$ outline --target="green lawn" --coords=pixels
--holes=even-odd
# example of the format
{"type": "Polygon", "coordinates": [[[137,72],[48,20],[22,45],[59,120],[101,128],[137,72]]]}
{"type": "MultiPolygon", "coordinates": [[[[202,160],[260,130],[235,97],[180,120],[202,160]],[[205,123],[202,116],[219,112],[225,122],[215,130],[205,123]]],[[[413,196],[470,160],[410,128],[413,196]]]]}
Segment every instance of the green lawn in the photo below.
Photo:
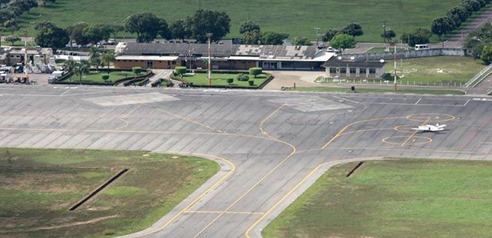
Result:
{"type": "Polygon", "coordinates": [[[272,31],[289,33],[291,38],[298,36],[306,37],[312,40],[316,39],[316,27],[322,28],[321,32],[330,28],[341,28],[353,22],[358,22],[363,26],[364,36],[356,37],[358,41],[382,42],[380,35],[383,30],[383,22],[399,35],[404,32],[410,32],[419,27],[430,28],[432,21],[436,18],[445,16],[447,10],[459,4],[461,0],[436,1],[420,0],[403,1],[383,0],[349,0],[345,1],[331,0],[313,0],[307,1],[285,0],[263,1],[256,0],[250,1],[235,1],[233,5],[227,0],[210,1],[206,0],[181,1],[177,0],[159,1],[146,0],[134,1],[108,1],[86,0],[75,1],[67,0],[57,0],[56,4],[31,10],[19,20],[22,29],[27,26],[30,30],[30,35],[34,35],[33,25],[43,20],[52,21],[64,28],[77,22],[123,24],[125,17],[138,12],[149,11],[166,19],[168,24],[177,19],[183,19],[192,14],[199,8],[225,11],[231,18],[231,32],[227,37],[238,37],[240,23],[250,20],[259,23],[263,31],[272,31]]]}
{"type": "Polygon", "coordinates": [[[117,236],[141,230],[149,226],[163,216],[218,171],[219,167],[215,162],[194,157],[180,156],[139,151],[72,150],[11,149],[3,148],[0,152],[0,228],[0,237],[64,237],[117,236]],[[69,211],[69,208],[109,178],[127,167],[129,171],[96,196],[74,211],[69,211]],[[88,222],[78,226],[78,222],[88,222]]]}
{"type": "MultiPolygon", "coordinates": [[[[485,67],[482,61],[474,59],[470,57],[460,57],[442,56],[440,57],[430,57],[409,59],[397,60],[397,73],[400,77],[399,84],[414,84],[414,83],[423,85],[430,84],[435,84],[439,85],[441,82],[445,85],[464,84],[485,67]]],[[[387,61],[385,68],[386,72],[393,73],[393,61],[387,61]]]]}
{"type": "MultiPolygon", "coordinates": [[[[211,72],[211,86],[229,86],[227,79],[232,77],[233,82],[230,86],[235,87],[249,87],[256,88],[266,81],[270,75],[264,74],[259,74],[256,78],[249,74],[249,80],[247,81],[241,81],[237,80],[238,74],[228,73],[217,73],[211,72]],[[248,81],[253,80],[255,85],[250,86],[248,81]]],[[[193,85],[208,85],[208,77],[207,73],[197,73],[193,74],[188,74],[183,76],[183,81],[189,83],[193,83],[193,85]]]]}
{"type": "Polygon", "coordinates": [[[351,163],[337,166],[329,170],[319,180],[291,205],[263,231],[264,237],[401,237],[432,237],[436,238],[459,237],[489,237],[492,232],[492,196],[492,163],[485,161],[438,161],[406,159],[402,160],[365,162],[349,179],[345,176],[357,163],[351,163]]]}
{"type": "MultiPolygon", "coordinates": [[[[102,78],[102,75],[107,75],[107,72],[101,71],[95,72],[97,71],[92,71],[88,74],[82,76],[81,81],[82,84],[108,84],[112,85],[115,81],[123,78],[128,77],[134,76],[134,74],[130,71],[114,71],[110,72],[110,76],[106,83],[102,78]]],[[[72,75],[71,77],[64,80],[64,82],[72,82],[79,83],[80,79],[79,75],[72,75]]]]}

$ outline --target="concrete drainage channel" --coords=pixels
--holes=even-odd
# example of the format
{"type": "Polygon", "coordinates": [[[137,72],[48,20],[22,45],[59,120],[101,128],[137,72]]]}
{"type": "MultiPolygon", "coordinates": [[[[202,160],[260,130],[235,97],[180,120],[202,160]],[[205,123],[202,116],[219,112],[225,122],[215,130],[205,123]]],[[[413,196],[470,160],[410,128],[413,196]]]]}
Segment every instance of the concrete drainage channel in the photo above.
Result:
{"type": "Polygon", "coordinates": [[[98,193],[108,186],[117,179],[130,170],[128,169],[124,169],[122,170],[113,176],[108,180],[102,184],[97,188],[90,193],[78,202],[71,207],[70,207],[69,211],[73,211],[75,210],[86,202],[93,197],[98,193]]]}

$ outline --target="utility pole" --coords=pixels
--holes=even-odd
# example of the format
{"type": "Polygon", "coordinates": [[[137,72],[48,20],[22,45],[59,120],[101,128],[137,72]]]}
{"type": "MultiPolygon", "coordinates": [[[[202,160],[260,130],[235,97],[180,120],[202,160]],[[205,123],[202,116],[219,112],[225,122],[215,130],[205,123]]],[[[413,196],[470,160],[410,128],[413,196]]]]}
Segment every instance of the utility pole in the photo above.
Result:
{"type": "Polygon", "coordinates": [[[313,28],[316,30],[316,45],[318,48],[319,44],[319,32],[320,28],[318,27],[313,28]]]}
{"type": "Polygon", "coordinates": [[[24,58],[24,73],[27,78],[28,76],[28,70],[27,72],[28,64],[28,56],[27,39],[27,32],[28,31],[24,30],[24,37],[25,49],[24,47],[25,52],[23,53],[25,53],[24,58]]]}
{"type": "Polygon", "coordinates": [[[396,94],[397,91],[397,70],[396,66],[397,68],[396,57],[396,42],[397,41],[393,42],[394,48],[394,90],[396,94]]]}
{"type": "Polygon", "coordinates": [[[206,35],[208,38],[208,84],[210,87],[211,83],[211,39],[212,33],[206,33],[206,35]]]}
{"type": "Polygon", "coordinates": [[[383,42],[385,49],[386,47],[386,29],[385,20],[383,23],[383,42]]]}

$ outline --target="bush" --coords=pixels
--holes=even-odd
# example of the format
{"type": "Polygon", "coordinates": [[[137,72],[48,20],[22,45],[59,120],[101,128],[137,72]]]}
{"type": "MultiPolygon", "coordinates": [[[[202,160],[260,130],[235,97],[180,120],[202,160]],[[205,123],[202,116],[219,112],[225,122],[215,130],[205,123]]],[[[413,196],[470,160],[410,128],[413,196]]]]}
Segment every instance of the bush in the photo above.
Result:
{"type": "Polygon", "coordinates": [[[254,76],[255,78],[262,73],[262,68],[258,67],[253,67],[249,69],[249,74],[254,76]]]}
{"type": "Polygon", "coordinates": [[[247,81],[249,80],[249,76],[244,74],[239,74],[237,77],[238,80],[241,81],[247,81]]]}
{"type": "Polygon", "coordinates": [[[249,86],[254,86],[254,80],[250,80],[249,82],[248,80],[249,86]]]}
{"type": "Polygon", "coordinates": [[[105,81],[107,81],[109,79],[109,75],[102,75],[102,79],[105,81]]]}
{"type": "Polygon", "coordinates": [[[232,78],[227,78],[227,82],[230,86],[233,82],[235,80],[232,78]]]}
{"type": "MultiPolygon", "coordinates": [[[[390,81],[394,80],[394,75],[390,73],[384,73],[381,77],[383,80],[390,81]]],[[[398,79],[399,79],[399,76],[395,77],[398,79]]]]}
{"type": "Polygon", "coordinates": [[[142,68],[140,67],[132,67],[132,71],[135,75],[139,75],[142,71],[142,68]]]}
{"type": "Polygon", "coordinates": [[[186,74],[187,68],[184,66],[176,66],[174,70],[176,74],[181,75],[181,76],[185,74],[186,74]]]}

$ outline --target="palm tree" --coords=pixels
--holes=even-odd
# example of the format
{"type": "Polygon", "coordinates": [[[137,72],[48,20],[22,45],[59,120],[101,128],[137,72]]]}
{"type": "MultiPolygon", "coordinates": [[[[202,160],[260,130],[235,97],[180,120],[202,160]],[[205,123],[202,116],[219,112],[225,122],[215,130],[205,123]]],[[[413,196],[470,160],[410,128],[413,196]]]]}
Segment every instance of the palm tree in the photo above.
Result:
{"type": "Polygon", "coordinates": [[[109,69],[110,63],[114,62],[116,61],[114,52],[110,51],[106,51],[108,52],[103,53],[101,57],[102,59],[103,64],[106,64],[108,69],[107,73],[109,74],[109,69]]]}
{"type": "Polygon", "coordinates": [[[96,66],[96,70],[97,72],[98,68],[101,64],[101,55],[98,48],[96,47],[92,47],[90,50],[90,52],[89,57],[90,55],[89,61],[92,66],[96,66]]]}
{"type": "Polygon", "coordinates": [[[83,75],[86,74],[88,74],[90,70],[90,66],[88,62],[86,61],[79,61],[81,62],[76,62],[73,69],[74,74],[78,75],[79,77],[79,84],[81,84],[81,80],[83,75]]]}

